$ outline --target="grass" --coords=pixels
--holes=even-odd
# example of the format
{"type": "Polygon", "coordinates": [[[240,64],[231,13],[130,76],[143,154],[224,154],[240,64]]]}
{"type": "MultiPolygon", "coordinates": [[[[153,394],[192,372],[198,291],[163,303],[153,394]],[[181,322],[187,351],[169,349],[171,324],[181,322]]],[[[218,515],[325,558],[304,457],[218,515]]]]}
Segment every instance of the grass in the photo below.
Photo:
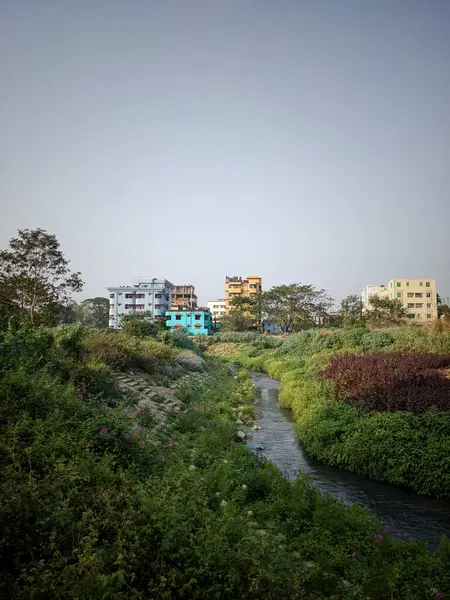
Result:
{"type": "MultiPolygon", "coordinates": [[[[120,347],[110,354],[88,338],[97,334],[86,330],[57,332],[37,329],[0,336],[3,361],[0,366],[0,501],[3,509],[0,513],[0,594],[4,598],[143,599],[277,599],[281,598],[306,600],[331,599],[428,599],[450,594],[450,543],[444,538],[438,550],[429,552],[421,542],[399,542],[392,538],[369,512],[357,506],[349,508],[335,498],[317,493],[304,473],[291,485],[273,465],[250,452],[237,437],[236,410],[250,409],[254,392],[244,371],[235,380],[220,361],[209,357],[205,373],[196,374],[195,383],[180,387],[177,393],[182,403],[180,412],[171,416],[165,434],[156,440],[156,448],[147,442],[146,411],[131,418],[127,411],[130,398],[120,396],[100,356],[115,363],[120,347]],[[135,425],[140,424],[139,434],[133,433],[135,425]]],[[[122,340],[135,369],[137,364],[166,370],[174,359],[171,353],[162,361],[163,348],[154,347],[156,360],[149,360],[149,346],[122,340]]]]}

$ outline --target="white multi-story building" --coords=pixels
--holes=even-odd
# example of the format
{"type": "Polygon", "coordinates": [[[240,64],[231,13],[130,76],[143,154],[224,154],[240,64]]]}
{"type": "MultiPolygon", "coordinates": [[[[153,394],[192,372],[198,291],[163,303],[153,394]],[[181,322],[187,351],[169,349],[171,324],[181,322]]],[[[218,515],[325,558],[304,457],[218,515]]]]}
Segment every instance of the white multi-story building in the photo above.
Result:
{"type": "Polygon", "coordinates": [[[213,321],[220,322],[222,318],[226,315],[226,299],[216,299],[218,300],[208,301],[207,306],[211,313],[213,321]]]}
{"type": "Polygon", "coordinates": [[[386,291],[386,285],[366,285],[363,289],[361,293],[361,298],[363,309],[366,310],[370,307],[369,300],[372,295],[379,295],[377,296],[383,295],[386,291]]]}
{"type": "Polygon", "coordinates": [[[109,326],[116,329],[120,329],[120,317],[140,311],[151,311],[154,320],[159,317],[163,317],[171,305],[173,284],[167,280],[154,278],[153,279],[141,278],[132,281],[132,286],[112,286],[108,288],[110,303],[109,326]]]}

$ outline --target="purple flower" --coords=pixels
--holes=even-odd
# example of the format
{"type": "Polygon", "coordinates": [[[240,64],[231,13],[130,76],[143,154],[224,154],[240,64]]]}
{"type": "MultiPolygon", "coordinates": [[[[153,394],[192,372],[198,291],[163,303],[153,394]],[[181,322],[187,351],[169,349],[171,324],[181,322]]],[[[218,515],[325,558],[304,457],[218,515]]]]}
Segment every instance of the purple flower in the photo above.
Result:
{"type": "Polygon", "coordinates": [[[377,540],[381,542],[383,539],[383,535],[381,534],[377,534],[376,536],[377,540]]]}
{"type": "Polygon", "coordinates": [[[166,458],[162,455],[160,455],[159,458],[160,461],[164,461],[165,459],[166,458]]]}
{"type": "Polygon", "coordinates": [[[103,427],[100,431],[101,434],[107,434],[109,433],[109,429],[107,427],[103,427]]]}
{"type": "Polygon", "coordinates": [[[356,557],[356,553],[354,551],[351,555],[351,558],[355,558],[356,557]]]}
{"type": "Polygon", "coordinates": [[[169,443],[171,446],[175,444],[175,442],[172,438],[169,442],[169,443]]]}
{"type": "Polygon", "coordinates": [[[144,414],[145,410],[144,412],[144,408],[140,408],[139,411],[140,414],[144,414]]]}
{"type": "Polygon", "coordinates": [[[270,470],[267,474],[270,478],[273,474],[270,470]]]}
{"type": "Polygon", "coordinates": [[[232,456],[232,452],[228,452],[227,454],[230,458],[232,456]]]}
{"type": "Polygon", "coordinates": [[[444,596],[443,592],[439,591],[436,591],[435,594],[435,598],[441,600],[443,600],[444,596]]]}
{"type": "Polygon", "coordinates": [[[144,441],[140,441],[139,443],[140,447],[144,447],[145,446],[145,442],[144,441]]]}
{"type": "Polygon", "coordinates": [[[169,446],[169,442],[167,440],[165,443],[164,441],[164,446],[168,447],[169,446]]]}
{"type": "Polygon", "coordinates": [[[308,474],[313,472],[313,471],[312,467],[308,467],[306,470],[306,474],[307,472],[308,474]]]}

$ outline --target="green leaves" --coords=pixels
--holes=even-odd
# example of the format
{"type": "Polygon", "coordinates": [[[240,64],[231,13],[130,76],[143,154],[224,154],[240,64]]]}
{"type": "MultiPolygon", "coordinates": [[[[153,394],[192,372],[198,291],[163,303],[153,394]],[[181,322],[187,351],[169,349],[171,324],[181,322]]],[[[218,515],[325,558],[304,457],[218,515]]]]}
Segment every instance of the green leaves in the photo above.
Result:
{"type": "Polygon", "coordinates": [[[0,307],[13,313],[23,313],[31,323],[35,323],[38,316],[47,307],[52,304],[68,302],[70,292],[78,292],[82,290],[83,284],[80,272],[70,272],[68,266],[69,262],[59,248],[59,243],[55,235],[49,234],[44,230],[40,229],[32,230],[18,230],[18,237],[10,239],[10,248],[0,252],[0,307]]]}

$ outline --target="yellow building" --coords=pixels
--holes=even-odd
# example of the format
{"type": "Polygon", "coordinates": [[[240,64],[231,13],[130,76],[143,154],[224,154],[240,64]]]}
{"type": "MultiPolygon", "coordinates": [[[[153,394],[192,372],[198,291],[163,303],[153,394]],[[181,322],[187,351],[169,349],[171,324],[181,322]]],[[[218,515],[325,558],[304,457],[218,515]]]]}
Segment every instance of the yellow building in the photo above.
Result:
{"type": "Polygon", "coordinates": [[[408,318],[417,322],[425,322],[431,320],[436,319],[438,315],[436,283],[434,279],[421,278],[422,279],[409,279],[403,278],[390,280],[386,286],[380,286],[366,285],[362,293],[362,302],[365,309],[369,308],[369,300],[370,296],[375,294],[382,297],[386,297],[390,299],[399,299],[406,309],[408,318]]]}
{"type": "Polygon", "coordinates": [[[226,313],[228,314],[232,307],[230,303],[232,299],[237,296],[249,297],[253,297],[262,290],[262,279],[258,276],[249,276],[245,279],[238,277],[232,277],[226,276],[225,285],[225,305],[226,313]]]}

